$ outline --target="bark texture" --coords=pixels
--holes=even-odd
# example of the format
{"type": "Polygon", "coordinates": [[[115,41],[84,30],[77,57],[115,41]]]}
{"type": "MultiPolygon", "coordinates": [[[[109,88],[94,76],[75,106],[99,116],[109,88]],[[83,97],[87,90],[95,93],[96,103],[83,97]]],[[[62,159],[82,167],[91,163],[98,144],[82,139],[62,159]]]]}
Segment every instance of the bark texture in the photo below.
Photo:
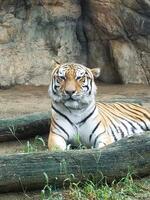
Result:
{"type": "Polygon", "coordinates": [[[24,139],[32,137],[38,135],[42,135],[47,134],[49,133],[50,119],[50,113],[32,113],[34,114],[30,114],[14,118],[6,119],[0,119],[0,142],[2,142],[12,140],[24,139]]]}
{"type": "Polygon", "coordinates": [[[126,176],[129,171],[133,172],[135,176],[141,176],[150,175],[150,134],[147,133],[140,136],[130,138],[121,140],[118,142],[100,150],[80,150],[61,152],[52,152],[10,155],[0,156],[0,192],[17,191],[36,189],[41,189],[45,184],[44,171],[49,178],[49,183],[53,186],[63,186],[63,185],[67,179],[74,181],[81,181],[92,178],[96,180],[101,180],[103,175],[109,181],[126,176]]]}

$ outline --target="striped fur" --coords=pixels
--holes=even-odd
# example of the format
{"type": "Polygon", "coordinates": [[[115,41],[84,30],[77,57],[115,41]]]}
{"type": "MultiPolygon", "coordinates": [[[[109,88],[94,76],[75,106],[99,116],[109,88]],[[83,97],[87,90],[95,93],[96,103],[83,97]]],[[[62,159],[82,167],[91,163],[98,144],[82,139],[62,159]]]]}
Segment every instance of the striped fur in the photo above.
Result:
{"type": "Polygon", "coordinates": [[[96,86],[94,80],[94,76],[98,76],[100,72],[97,68],[92,70],[82,65],[74,63],[68,63],[61,65],[57,66],[52,73],[51,83],[49,87],[49,94],[52,100],[52,116],[50,132],[48,142],[48,146],[50,150],[57,148],[64,150],[66,149],[68,144],[75,145],[79,135],[81,143],[88,147],[99,148],[119,140],[124,137],[128,137],[134,134],[140,134],[145,131],[150,130],[150,112],[141,106],[135,104],[123,103],[96,103],[95,100],[96,90],[96,86]]]}

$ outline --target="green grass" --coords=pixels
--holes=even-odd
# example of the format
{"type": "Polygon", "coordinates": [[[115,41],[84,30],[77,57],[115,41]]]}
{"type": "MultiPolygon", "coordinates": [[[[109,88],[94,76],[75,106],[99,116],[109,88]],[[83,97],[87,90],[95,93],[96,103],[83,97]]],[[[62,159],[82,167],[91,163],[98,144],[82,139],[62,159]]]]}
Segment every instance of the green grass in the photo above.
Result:
{"type": "Polygon", "coordinates": [[[126,177],[115,183],[115,181],[110,185],[106,183],[101,184],[93,183],[92,181],[88,181],[81,187],[80,188],[80,184],[75,184],[74,182],[72,185],[71,183],[69,195],[70,193],[70,199],[77,200],[122,200],[127,198],[127,196],[135,196],[138,192],[142,190],[134,181],[133,182],[132,176],[129,172],[126,177]]]}
{"type": "Polygon", "coordinates": [[[31,153],[41,151],[47,150],[47,148],[45,142],[43,138],[39,136],[36,136],[34,140],[34,141],[31,142],[29,141],[26,142],[26,145],[23,146],[23,148],[22,152],[25,153],[31,153]]]}
{"type": "Polygon", "coordinates": [[[138,194],[139,193],[143,193],[145,192],[145,188],[141,185],[136,183],[137,182],[133,180],[132,175],[131,173],[128,173],[126,177],[122,178],[119,182],[115,182],[115,181],[110,184],[106,183],[108,182],[98,183],[98,184],[93,182],[89,180],[84,183],[84,184],[80,182],[78,183],[70,182],[70,184],[69,189],[65,190],[61,192],[56,191],[54,192],[51,187],[48,183],[48,178],[46,174],[44,174],[46,182],[45,186],[41,192],[41,200],[92,200],[129,200],[133,199],[135,200],[138,194]]]}
{"type": "Polygon", "coordinates": [[[46,183],[44,187],[41,191],[40,196],[40,200],[63,200],[64,199],[61,193],[56,193],[55,191],[55,194],[52,190],[51,185],[50,187],[48,177],[46,173],[44,173],[44,175],[46,183]]]}

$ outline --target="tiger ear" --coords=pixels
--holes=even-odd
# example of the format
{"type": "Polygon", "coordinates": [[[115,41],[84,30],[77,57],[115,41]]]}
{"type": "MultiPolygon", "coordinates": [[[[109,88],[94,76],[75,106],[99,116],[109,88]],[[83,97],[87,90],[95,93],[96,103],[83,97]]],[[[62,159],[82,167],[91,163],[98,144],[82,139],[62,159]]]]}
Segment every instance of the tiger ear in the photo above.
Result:
{"type": "Polygon", "coordinates": [[[53,60],[54,66],[53,64],[54,68],[55,68],[60,66],[61,64],[58,60],[54,59],[53,60]]]}
{"type": "Polygon", "coordinates": [[[94,77],[97,78],[101,75],[100,74],[101,69],[99,68],[92,68],[91,71],[94,77]]]}

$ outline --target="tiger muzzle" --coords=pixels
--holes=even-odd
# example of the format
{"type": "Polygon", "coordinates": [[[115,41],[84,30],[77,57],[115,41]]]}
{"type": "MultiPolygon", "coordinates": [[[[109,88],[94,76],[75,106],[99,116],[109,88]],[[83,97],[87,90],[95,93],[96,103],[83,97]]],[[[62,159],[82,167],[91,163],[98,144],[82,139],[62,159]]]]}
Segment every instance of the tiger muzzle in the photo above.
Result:
{"type": "Polygon", "coordinates": [[[65,90],[65,93],[71,97],[76,91],[74,90],[65,90]]]}

